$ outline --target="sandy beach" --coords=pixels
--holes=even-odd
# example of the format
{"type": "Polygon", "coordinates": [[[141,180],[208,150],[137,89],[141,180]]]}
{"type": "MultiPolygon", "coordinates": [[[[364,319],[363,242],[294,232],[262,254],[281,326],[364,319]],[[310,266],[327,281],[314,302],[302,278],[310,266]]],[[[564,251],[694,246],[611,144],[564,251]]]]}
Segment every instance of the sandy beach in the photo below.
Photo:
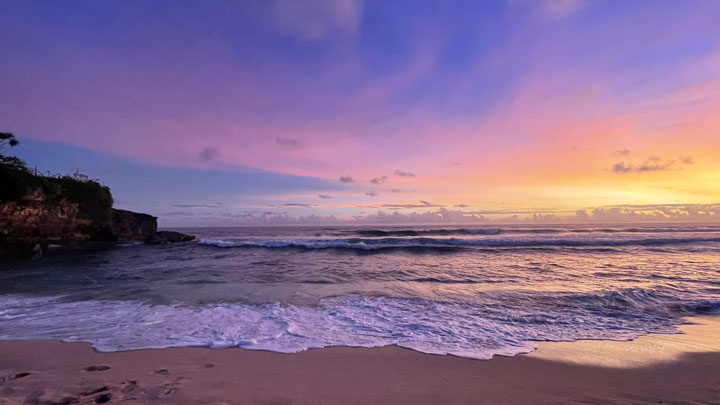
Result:
{"type": "Polygon", "coordinates": [[[684,334],[644,336],[632,342],[607,342],[541,343],[539,350],[529,355],[498,357],[488,361],[425,354],[398,347],[366,348],[338,347],[312,350],[291,354],[235,349],[177,348],[100,353],[85,343],[66,343],[49,340],[20,340],[0,342],[0,404],[147,403],[151,404],[338,403],[659,403],[720,403],[720,320],[716,316],[693,319],[695,324],[682,326],[684,334]]]}

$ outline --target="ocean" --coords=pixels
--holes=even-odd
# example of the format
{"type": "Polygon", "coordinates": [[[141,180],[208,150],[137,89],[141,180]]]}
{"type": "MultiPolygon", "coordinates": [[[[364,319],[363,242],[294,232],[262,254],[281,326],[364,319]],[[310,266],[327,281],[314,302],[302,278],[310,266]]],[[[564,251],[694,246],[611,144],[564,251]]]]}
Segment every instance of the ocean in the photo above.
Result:
{"type": "Polygon", "coordinates": [[[496,355],[511,355],[532,351],[536,341],[571,341],[581,339],[629,340],[648,333],[678,333],[677,326],[692,315],[720,313],[720,225],[634,225],[611,225],[417,226],[207,228],[175,229],[198,237],[196,242],[161,245],[128,244],[73,251],[57,249],[37,261],[0,261],[0,339],[55,339],[90,342],[99,351],[188,346],[224,347],[291,352],[330,346],[373,346],[398,345],[423,352],[486,359],[496,355]]]}

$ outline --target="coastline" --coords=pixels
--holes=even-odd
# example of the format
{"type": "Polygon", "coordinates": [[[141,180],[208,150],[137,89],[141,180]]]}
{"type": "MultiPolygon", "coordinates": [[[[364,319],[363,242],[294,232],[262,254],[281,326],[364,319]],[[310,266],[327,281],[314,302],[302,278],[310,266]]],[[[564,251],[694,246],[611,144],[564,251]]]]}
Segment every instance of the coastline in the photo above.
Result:
{"type": "Polygon", "coordinates": [[[335,347],[310,350],[292,354],[237,349],[173,348],[104,353],[95,351],[88,343],[65,343],[54,340],[13,340],[0,342],[0,404],[43,403],[144,403],[155,404],[178,403],[328,403],[349,402],[374,403],[552,403],[573,401],[595,403],[619,402],[628,403],[695,401],[701,403],[719,403],[720,396],[720,315],[687,319],[693,323],[679,327],[685,334],[669,335],[648,335],[629,342],[604,341],[538,342],[539,349],[530,354],[481,360],[426,354],[394,346],[375,348],[335,347]]]}

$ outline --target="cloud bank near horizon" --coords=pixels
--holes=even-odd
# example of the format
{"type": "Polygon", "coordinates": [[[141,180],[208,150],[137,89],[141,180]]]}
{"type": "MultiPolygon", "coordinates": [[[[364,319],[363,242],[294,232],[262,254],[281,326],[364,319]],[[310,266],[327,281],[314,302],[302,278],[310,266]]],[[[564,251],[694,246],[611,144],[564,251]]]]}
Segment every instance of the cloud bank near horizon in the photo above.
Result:
{"type": "MultiPolygon", "coordinates": [[[[404,213],[397,211],[390,212],[379,210],[373,213],[343,218],[334,215],[324,216],[315,214],[303,215],[294,215],[287,212],[265,211],[245,211],[237,213],[224,212],[220,213],[167,212],[162,221],[164,226],[175,226],[190,225],[196,221],[203,226],[218,224],[240,226],[307,225],[357,225],[376,224],[380,225],[425,224],[454,225],[531,224],[619,224],[646,223],[720,223],[720,203],[709,204],[632,205],[624,206],[600,207],[590,210],[578,210],[573,213],[556,213],[544,211],[528,211],[515,213],[498,211],[467,211],[443,208],[421,212],[404,213]]],[[[435,206],[429,203],[419,205],[429,208],[435,206]]],[[[418,205],[406,205],[407,208],[416,208],[418,205]]]]}

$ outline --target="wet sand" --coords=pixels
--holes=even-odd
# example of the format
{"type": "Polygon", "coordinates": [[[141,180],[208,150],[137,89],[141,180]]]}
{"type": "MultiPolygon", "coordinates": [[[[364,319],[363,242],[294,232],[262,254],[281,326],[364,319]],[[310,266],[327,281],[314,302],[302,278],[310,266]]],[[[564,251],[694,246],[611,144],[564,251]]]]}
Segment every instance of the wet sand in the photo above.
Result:
{"type": "Polygon", "coordinates": [[[631,342],[623,341],[610,341],[590,340],[571,342],[544,342],[536,343],[539,349],[528,355],[535,358],[583,364],[611,367],[647,367],[680,359],[682,356],[693,353],[715,353],[720,352],[720,316],[706,316],[689,319],[691,323],[679,326],[681,334],[660,334],[643,336],[631,342]]]}
{"type": "Polygon", "coordinates": [[[365,348],[335,347],[289,354],[233,349],[177,348],[107,353],[98,353],[88,344],[53,341],[21,340],[0,342],[0,404],[145,403],[151,404],[322,403],[569,403],[720,403],[720,321],[715,317],[694,319],[703,325],[683,325],[684,335],[652,335],[629,342],[607,342],[539,343],[540,349],[532,354],[512,357],[497,357],[489,361],[423,354],[399,347],[365,348]]]}

